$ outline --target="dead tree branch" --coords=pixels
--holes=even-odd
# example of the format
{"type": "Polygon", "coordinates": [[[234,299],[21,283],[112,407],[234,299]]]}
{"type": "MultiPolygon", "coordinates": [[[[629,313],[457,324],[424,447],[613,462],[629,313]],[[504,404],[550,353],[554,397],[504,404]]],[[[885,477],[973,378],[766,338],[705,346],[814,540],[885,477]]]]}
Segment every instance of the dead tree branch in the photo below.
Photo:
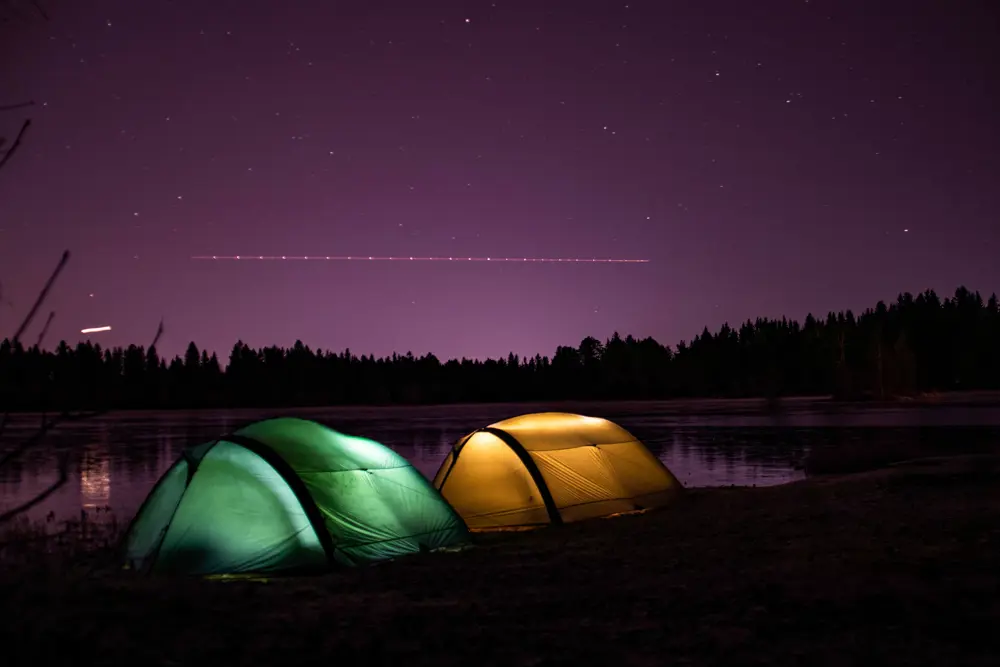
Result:
{"type": "Polygon", "coordinates": [[[30,119],[26,119],[22,125],[13,142],[10,147],[11,148],[6,149],[2,156],[0,156],[0,168],[2,168],[10,159],[20,145],[23,137],[28,128],[30,127],[31,121],[30,119]]]}
{"type": "Polygon", "coordinates": [[[13,340],[13,344],[16,344],[19,339],[30,324],[37,312],[39,308],[47,297],[49,292],[68,261],[70,257],[70,250],[65,250],[57,266],[42,289],[18,330],[15,334],[13,340]]]}
{"type": "Polygon", "coordinates": [[[38,0],[30,0],[30,3],[41,17],[42,18],[47,21],[51,19],[38,0]]]}
{"type": "Polygon", "coordinates": [[[55,316],[55,311],[50,311],[49,315],[37,339],[35,346],[40,349],[49,328],[55,316]]]}
{"type": "Polygon", "coordinates": [[[25,502],[0,514],[0,525],[27,511],[43,502],[63,486],[68,480],[69,453],[65,451],[60,453],[58,470],[59,474],[58,478],[44,490],[25,502]]]}
{"type": "MultiPolygon", "coordinates": [[[[34,317],[40,307],[45,300],[55,281],[69,260],[70,254],[69,250],[65,250],[57,266],[40,292],[34,304],[16,332],[11,342],[11,347],[14,348],[34,317]]],[[[9,418],[9,410],[5,410],[3,415],[0,419],[0,436],[1,438],[9,418]]],[[[49,323],[54,314],[49,316],[49,323]]],[[[47,321],[46,328],[49,326],[47,321]]],[[[43,336],[45,331],[43,328],[43,336]]]]}
{"type": "Polygon", "coordinates": [[[153,340],[151,344],[147,349],[151,349],[156,347],[156,345],[164,332],[164,323],[162,317],[161,319],[156,332],[153,340]]]}
{"type": "MultiPolygon", "coordinates": [[[[27,451],[40,443],[49,432],[62,423],[82,421],[103,415],[110,411],[110,407],[101,410],[72,413],[64,411],[58,415],[48,419],[43,418],[42,424],[34,434],[19,445],[0,457],[0,469],[21,456],[27,451]]],[[[31,499],[14,508],[4,511],[0,516],[0,524],[5,523],[42,502],[54,493],[68,481],[68,453],[63,451],[60,455],[59,476],[54,483],[31,499]]],[[[150,347],[154,347],[164,332],[164,324],[162,318],[150,347]]],[[[4,413],[4,423],[9,413],[4,413]]],[[[68,257],[68,250],[64,257],[68,257]]],[[[1,433],[3,424],[0,424],[1,433]]]]}
{"type": "Polygon", "coordinates": [[[0,105],[0,112],[9,111],[27,107],[35,105],[33,99],[28,101],[19,103],[4,105],[0,105]]]}
{"type": "MultiPolygon", "coordinates": [[[[0,22],[10,20],[4,15],[10,15],[19,18],[26,18],[18,8],[16,0],[0,0],[0,22]]],[[[26,4],[30,5],[33,11],[44,20],[50,20],[49,16],[38,0],[27,0],[26,4]]]]}
{"type": "MultiPolygon", "coordinates": [[[[65,250],[57,266],[40,292],[34,304],[16,332],[11,342],[12,349],[16,346],[20,338],[31,322],[40,307],[45,300],[55,281],[69,260],[70,254],[69,250],[65,250]]],[[[9,410],[5,410],[2,417],[0,417],[0,438],[2,436],[9,418],[9,410]]],[[[49,317],[49,323],[54,314],[49,317]]],[[[46,328],[49,326],[47,321],[46,328]]]]}
{"type": "Polygon", "coordinates": [[[45,421],[33,435],[11,450],[5,453],[0,459],[0,468],[18,458],[25,452],[37,444],[54,428],[62,423],[81,421],[104,414],[108,410],[100,410],[75,413],[63,412],[45,421]]]}
{"type": "MultiPolygon", "coordinates": [[[[9,148],[0,152],[0,169],[6,164],[21,145],[21,141],[31,124],[31,119],[25,119],[9,148]]],[[[15,0],[0,0],[0,23],[8,21],[11,16],[22,17],[15,0]]],[[[45,21],[49,21],[49,16],[38,0],[28,0],[27,3],[32,7],[33,11],[45,21]]],[[[0,105],[0,112],[19,109],[35,105],[33,101],[0,105]]],[[[3,137],[0,137],[0,149],[2,149],[5,142],[3,137]]]]}

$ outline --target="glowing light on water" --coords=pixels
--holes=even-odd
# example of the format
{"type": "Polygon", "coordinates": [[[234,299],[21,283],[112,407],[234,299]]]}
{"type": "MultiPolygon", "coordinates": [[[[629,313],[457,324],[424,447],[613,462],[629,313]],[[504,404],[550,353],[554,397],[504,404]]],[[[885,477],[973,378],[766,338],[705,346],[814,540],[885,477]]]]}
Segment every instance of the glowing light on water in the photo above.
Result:
{"type": "Polygon", "coordinates": [[[89,509],[108,505],[111,497],[111,476],[110,463],[106,448],[98,446],[92,447],[85,449],[80,469],[80,485],[82,506],[89,509]]]}
{"type": "Polygon", "coordinates": [[[468,262],[543,263],[612,263],[616,264],[649,263],[649,259],[616,258],[550,257],[500,257],[440,256],[339,256],[317,255],[313,256],[237,255],[227,256],[214,255],[210,256],[192,256],[191,260],[208,260],[247,261],[251,260],[264,261],[309,261],[400,262],[468,262]]]}

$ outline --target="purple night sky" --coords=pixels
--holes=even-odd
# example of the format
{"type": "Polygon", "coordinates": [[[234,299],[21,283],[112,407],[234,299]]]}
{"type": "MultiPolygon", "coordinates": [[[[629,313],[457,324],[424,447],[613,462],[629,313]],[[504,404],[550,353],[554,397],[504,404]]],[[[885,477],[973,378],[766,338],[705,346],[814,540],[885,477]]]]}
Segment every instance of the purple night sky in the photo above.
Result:
{"type": "Polygon", "coordinates": [[[2,336],[10,336],[66,247],[74,255],[25,342],[33,342],[49,310],[57,311],[46,344],[81,340],[80,328],[111,324],[114,330],[93,336],[104,345],[148,344],[163,317],[162,354],[179,354],[190,339],[218,353],[223,364],[238,337],[252,346],[303,343],[361,353],[432,352],[441,357],[552,353],[556,346],[618,331],[674,344],[701,331],[759,316],[796,318],[847,308],[862,309],[902,291],[1000,290],[998,200],[997,43],[990,1],[701,0],[598,2],[271,2],[244,0],[41,0],[52,20],[30,17],[0,26],[0,105],[35,100],[34,108],[0,113],[0,134],[10,140],[25,117],[34,119],[23,145],[0,172],[0,263],[2,336]],[[194,261],[192,255],[391,255],[644,258],[649,264],[543,264],[194,261]]]}

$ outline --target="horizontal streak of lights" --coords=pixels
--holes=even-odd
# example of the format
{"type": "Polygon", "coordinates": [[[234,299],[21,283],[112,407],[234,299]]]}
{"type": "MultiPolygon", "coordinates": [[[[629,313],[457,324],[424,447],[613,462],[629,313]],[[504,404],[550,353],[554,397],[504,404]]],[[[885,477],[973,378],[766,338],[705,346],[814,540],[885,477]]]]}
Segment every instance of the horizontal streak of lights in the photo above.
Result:
{"type": "Polygon", "coordinates": [[[81,330],[81,333],[84,334],[102,332],[111,330],[111,326],[103,326],[99,327],[87,328],[81,330]]]}
{"type": "Polygon", "coordinates": [[[650,263],[650,259],[598,258],[543,258],[521,257],[470,257],[462,256],[444,257],[392,256],[265,256],[244,255],[223,256],[192,256],[192,260],[234,260],[297,261],[344,261],[439,262],[497,262],[520,263],[613,263],[617,264],[630,263],[650,263]]]}

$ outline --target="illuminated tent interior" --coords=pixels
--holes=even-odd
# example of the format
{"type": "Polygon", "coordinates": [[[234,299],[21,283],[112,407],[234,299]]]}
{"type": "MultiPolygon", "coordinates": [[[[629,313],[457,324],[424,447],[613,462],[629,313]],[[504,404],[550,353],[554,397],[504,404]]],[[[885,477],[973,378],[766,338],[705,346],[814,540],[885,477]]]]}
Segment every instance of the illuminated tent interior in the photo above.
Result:
{"type": "Polygon", "coordinates": [[[682,488],[675,476],[632,434],[609,420],[573,414],[552,412],[521,415],[472,432],[455,445],[436,474],[433,484],[462,517],[470,529],[483,530],[569,522],[658,507],[667,504],[682,488]]]}
{"type": "Polygon", "coordinates": [[[315,422],[290,417],[257,422],[219,439],[187,449],[155,485],[134,520],[126,537],[126,567],[144,571],[208,574],[321,570],[338,565],[354,566],[463,543],[469,536],[463,521],[419,472],[400,456],[378,442],[337,432],[315,422]]]}

